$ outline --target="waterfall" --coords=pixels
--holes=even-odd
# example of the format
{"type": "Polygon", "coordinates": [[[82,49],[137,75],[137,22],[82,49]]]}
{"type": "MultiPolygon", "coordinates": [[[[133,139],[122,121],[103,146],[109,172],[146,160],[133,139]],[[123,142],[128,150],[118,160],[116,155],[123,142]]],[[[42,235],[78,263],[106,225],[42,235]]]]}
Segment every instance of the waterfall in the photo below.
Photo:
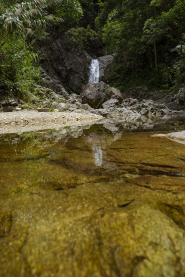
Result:
{"type": "Polygon", "coordinates": [[[89,83],[99,83],[99,63],[97,59],[95,61],[95,59],[91,61],[90,69],[89,74],[89,83]]]}

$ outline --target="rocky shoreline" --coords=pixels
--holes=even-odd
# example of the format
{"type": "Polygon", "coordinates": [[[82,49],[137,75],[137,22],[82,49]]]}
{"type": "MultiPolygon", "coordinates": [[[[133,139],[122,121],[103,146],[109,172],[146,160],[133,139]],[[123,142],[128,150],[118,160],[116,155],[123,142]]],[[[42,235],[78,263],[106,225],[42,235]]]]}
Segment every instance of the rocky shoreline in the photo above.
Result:
{"type": "Polygon", "coordinates": [[[101,120],[112,121],[123,124],[123,127],[129,127],[131,129],[136,129],[141,126],[143,129],[152,128],[154,122],[180,115],[184,115],[184,111],[172,110],[163,102],[145,99],[140,100],[130,97],[129,98],[117,89],[109,86],[102,81],[97,84],[88,84],[84,86],[81,95],[69,94],[66,92],[56,93],[52,90],[41,86],[36,86],[32,92],[27,92],[25,99],[23,99],[13,96],[5,97],[0,99],[0,134],[6,133],[21,132],[58,128],[65,126],[87,124],[101,120]]]}

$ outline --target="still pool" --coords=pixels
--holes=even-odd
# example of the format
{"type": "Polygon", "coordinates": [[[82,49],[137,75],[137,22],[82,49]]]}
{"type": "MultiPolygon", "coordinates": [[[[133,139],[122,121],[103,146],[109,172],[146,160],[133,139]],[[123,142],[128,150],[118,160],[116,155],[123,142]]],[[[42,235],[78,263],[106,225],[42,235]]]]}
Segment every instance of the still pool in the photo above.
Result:
{"type": "Polygon", "coordinates": [[[163,137],[151,137],[160,130],[175,129],[172,125],[166,129],[166,125],[153,131],[134,131],[125,130],[116,125],[108,128],[104,124],[99,124],[88,127],[73,127],[57,130],[49,130],[18,134],[0,135],[0,276],[7,277],[31,276],[52,277],[156,277],[185,276],[185,146],[163,137]]]}

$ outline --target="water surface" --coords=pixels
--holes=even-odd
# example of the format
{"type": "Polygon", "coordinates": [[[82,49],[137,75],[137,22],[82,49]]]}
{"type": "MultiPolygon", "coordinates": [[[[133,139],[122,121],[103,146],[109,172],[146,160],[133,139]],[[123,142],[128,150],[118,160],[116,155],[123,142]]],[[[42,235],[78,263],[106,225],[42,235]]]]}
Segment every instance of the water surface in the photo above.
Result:
{"type": "Polygon", "coordinates": [[[82,277],[97,276],[185,276],[185,146],[163,138],[154,138],[150,136],[162,130],[183,129],[185,122],[181,119],[164,125],[156,124],[153,132],[146,130],[141,132],[124,129],[121,125],[100,124],[89,127],[67,128],[56,131],[50,130],[20,134],[2,135],[0,140],[0,276],[77,276],[82,277]]]}

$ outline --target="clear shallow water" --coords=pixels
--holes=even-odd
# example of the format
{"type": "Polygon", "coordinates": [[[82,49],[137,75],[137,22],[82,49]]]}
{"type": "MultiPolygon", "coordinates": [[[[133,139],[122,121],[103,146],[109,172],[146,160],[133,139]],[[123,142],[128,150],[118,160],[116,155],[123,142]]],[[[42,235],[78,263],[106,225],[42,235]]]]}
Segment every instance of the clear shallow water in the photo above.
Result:
{"type": "MultiPolygon", "coordinates": [[[[184,253],[185,246],[185,149],[183,145],[170,141],[165,138],[152,138],[153,132],[130,132],[118,124],[114,127],[102,124],[84,128],[72,127],[55,131],[49,130],[44,132],[4,135],[0,136],[0,276],[132,276],[178,276],[183,276],[185,269],[184,253]]],[[[156,131],[185,128],[183,118],[178,121],[170,121],[163,126],[159,124],[155,126],[156,131]]]]}

